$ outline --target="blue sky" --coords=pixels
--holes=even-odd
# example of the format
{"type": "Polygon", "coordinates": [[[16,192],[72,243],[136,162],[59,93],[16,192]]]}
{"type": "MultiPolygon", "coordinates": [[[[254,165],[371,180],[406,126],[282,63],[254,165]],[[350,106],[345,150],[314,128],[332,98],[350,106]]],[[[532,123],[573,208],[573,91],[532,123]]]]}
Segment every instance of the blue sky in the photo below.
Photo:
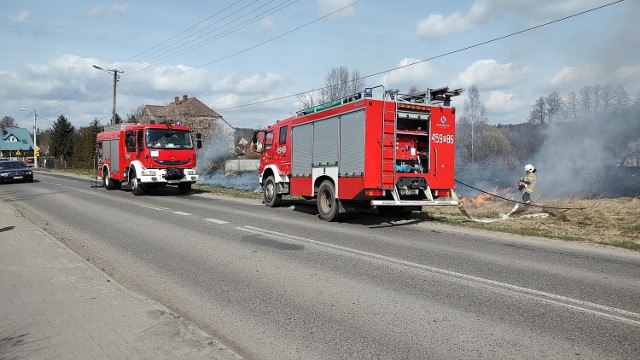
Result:
{"type": "MultiPolygon", "coordinates": [[[[196,97],[219,112],[228,122],[237,127],[264,126],[298,111],[297,98],[285,96],[323,87],[325,74],[333,67],[345,66],[366,76],[423,59],[427,59],[609,3],[616,0],[465,0],[453,1],[297,0],[137,1],[59,0],[55,1],[3,0],[0,12],[0,116],[13,116],[21,127],[32,128],[32,114],[18,109],[37,109],[39,129],[47,129],[63,113],[76,127],[85,126],[96,117],[103,125],[109,122],[112,106],[112,75],[93,68],[94,63],[105,69],[122,69],[117,96],[117,112],[123,117],[142,104],[165,105],[178,96],[196,97]],[[282,99],[249,106],[244,105],[283,97],[282,99]]],[[[368,86],[381,85],[406,91],[412,84],[422,89],[444,86],[467,88],[475,83],[487,109],[488,123],[524,123],[535,100],[557,90],[562,96],[585,85],[623,85],[634,100],[640,93],[640,24],[636,18],[640,11],[640,0],[627,0],[520,35],[365,79],[368,86]]],[[[453,103],[462,111],[463,96],[453,103]]]]}

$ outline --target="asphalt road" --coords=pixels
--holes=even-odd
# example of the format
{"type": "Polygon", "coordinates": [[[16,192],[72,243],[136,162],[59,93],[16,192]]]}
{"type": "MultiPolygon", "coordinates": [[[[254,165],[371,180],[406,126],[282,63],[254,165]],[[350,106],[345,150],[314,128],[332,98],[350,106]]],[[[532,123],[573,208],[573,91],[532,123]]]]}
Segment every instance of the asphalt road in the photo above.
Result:
{"type": "Polygon", "coordinates": [[[126,286],[171,308],[247,358],[272,359],[369,359],[373,358],[416,359],[448,358],[634,359],[640,356],[640,254],[626,250],[573,242],[539,239],[454,228],[419,220],[390,223],[372,213],[362,213],[343,223],[327,223],[319,219],[313,205],[299,204],[272,209],[250,200],[233,199],[205,194],[178,195],[175,188],[165,188],[144,196],[134,196],[127,190],[108,190],[92,186],[89,180],[37,172],[35,183],[0,185],[0,198],[11,203],[34,222],[126,286]]]}

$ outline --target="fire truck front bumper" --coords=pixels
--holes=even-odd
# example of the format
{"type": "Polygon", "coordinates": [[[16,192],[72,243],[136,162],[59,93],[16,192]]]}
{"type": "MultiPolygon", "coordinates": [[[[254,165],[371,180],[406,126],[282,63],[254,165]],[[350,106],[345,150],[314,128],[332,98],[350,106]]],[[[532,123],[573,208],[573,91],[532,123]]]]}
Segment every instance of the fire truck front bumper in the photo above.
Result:
{"type": "Polygon", "coordinates": [[[177,169],[144,169],[138,176],[140,180],[143,184],[148,183],[160,183],[177,184],[183,182],[195,183],[200,178],[195,169],[177,169]]]}

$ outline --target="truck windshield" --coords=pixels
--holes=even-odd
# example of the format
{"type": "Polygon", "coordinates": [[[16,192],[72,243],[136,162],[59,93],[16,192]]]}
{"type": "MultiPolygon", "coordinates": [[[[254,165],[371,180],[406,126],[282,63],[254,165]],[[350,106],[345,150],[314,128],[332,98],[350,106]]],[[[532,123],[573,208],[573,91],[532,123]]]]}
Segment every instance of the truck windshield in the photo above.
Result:
{"type": "Polygon", "coordinates": [[[146,129],[146,144],[147,148],[160,149],[193,149],[193,145],[190,131],[167,129],[146,129]]]}

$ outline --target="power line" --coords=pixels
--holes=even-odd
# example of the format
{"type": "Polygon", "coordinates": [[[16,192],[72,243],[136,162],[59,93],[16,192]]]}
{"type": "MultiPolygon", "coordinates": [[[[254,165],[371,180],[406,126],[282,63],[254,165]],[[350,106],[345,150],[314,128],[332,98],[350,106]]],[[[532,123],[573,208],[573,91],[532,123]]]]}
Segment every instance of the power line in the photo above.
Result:
{"type": "MultiPolygon", "coordinates": [[[[254,45],[226,56],[201,65],[190,69],[189,70],[199,69],[212,64],[232,57],[248,51],[268,43],[285,36],[289,34],[302,29],[310,25],[333,15],[337,13],[362,1],[363,0],[357,0],[345,6],[325,15],[315,19],[302,25],[278,35],[260,43],[254,44],[254,45]]],[[[158,78],[141,80],[127,83],[128,84],[133,84],[145,82],[153,80],[161,79],[171,77],[169,76],[166,76],[158,78]]],[[[303,92],[303,94],[307,92],[303,92]]]]}
{"type": "MultiPolygon", "coordinates": [[[[176,52],[179,49],[192,43],[197,40],[205,37],[203,36],[181,45],[174,50],[175,54],[170,54],[170,52],[166,52],[158,58],[155,64],[146,66],[136,72],[141,71],[147,68],[156,66],[161,62],[175,58],[197,49],[229,35],[237,31],[261,20],[272,14],[282,10],[300,0],[289,0],[284,3],[280,4],[261,13],[231,28],[213,36],[211,38],[205,39],[183,50],[176,52]]],[[[259,8],[252,11],[224,25],[228,25],[242,18],[263,7],[264,5],[259,8]]],[[[204,36],[214,33],[223,27],[220,27],[204,35],[204,36]]]]}
{"type": "MultiPolygon", "coordinates": [[[[436,59],[472,49],[481,46],[521,34],[567,20],[576,17],[613,5],[623,2],[625,0],[618,0],[583,11],[538,25],[497,37],[481,42],[444,53],[425,59],[419,60],[412,63],[381,71],[362,77],[360,79],[364,79],[380,75],[398,70],[436,59]]],[[[245,104],[221,108],[217,108],[217,110],[229,110],[247,107],[271,102],[286,99],[329,88],[329,86],[309,90],[290,95],[286,95],[265,100],[257,101],[245,104]]],[[[350,83],[352,81],[348,81],[339,85],[350,83]]]]}
{"type": "MultiPolygon", "coordinates": [[[[195,28],[230,8],[243,1],[244,0],[239,0],[234,3],[211,15],[205,19],[201,21],[179,33],[167,39],[144,51],[124,61],[124,62],[128,62],[160,46],[195,28]]],[[[197,33],[203,30],[204,28],[196,32],[197,33]]],[[[170,45],[176,44],[178,42],[175,42],[170,45]]],[[[252,4],[258,1],[257,0],[250,4],[252,4]]],[[[193,35],[192,33],[189,37],[193,35]]],[[[206,26],[208,27],[212,25],[206,26]]],[[[169,46],[165,47],[166,48],[169,46]]]]}
{"type": "MultiPolygon", "coordinates": [[[[77,100],[79,101],[87,98],[92,95],[90,94],[99,88],[106,85],[106,80],[103,78],[97,77],[84,84],[83,88],[76,90],[62,99],[54,103],[43,109],[43,111],[50,111],[46,115],[54,114],[57,111],[54,110],[56,107],[62,109],[67,106],[67,104],[77,100]]],[[[132,59],[145,53],[152,50],[157,47],[197,27],[212,18],[243,1],[239,0],[214,14],[183,31],[145,51],[129,59],[132,59]]],[[[188,39],[188,38],[217,23],[216,22],[182,39],[188,39]]],[[[257,0],[242,8],[243,9],[257,2],[257,0]]],[[[165,49],[174,44],[174,43],[165,47],[165,49]]],[[[134,66],[129,67],[131,70],[134,66]]]]}

